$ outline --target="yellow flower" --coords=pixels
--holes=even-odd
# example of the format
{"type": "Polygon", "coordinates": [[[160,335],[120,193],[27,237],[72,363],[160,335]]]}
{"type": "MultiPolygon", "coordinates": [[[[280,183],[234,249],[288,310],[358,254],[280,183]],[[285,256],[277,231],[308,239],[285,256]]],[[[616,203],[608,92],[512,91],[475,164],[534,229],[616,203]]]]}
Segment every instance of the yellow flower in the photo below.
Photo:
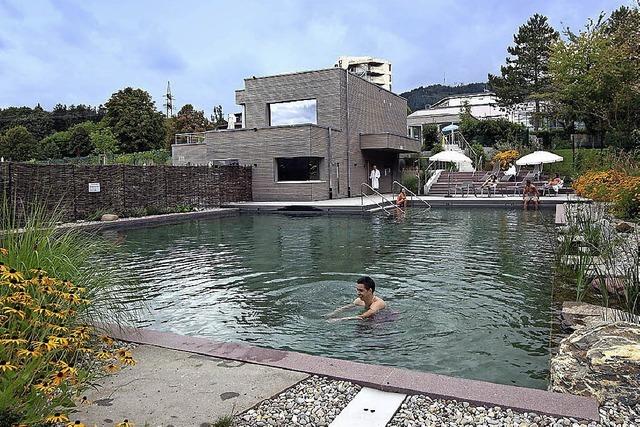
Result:
{"type": "Polygon", "coordinates": [[[94,356],[99,360],[107,360],[112,358],[112,355],[108,352],[104,351],[100,351],[94,356]]]}
{"type": "Polygon", "coordinates": [[[64,414],[59,412],[57,412],[52,415],[48,416],[45,420],[46,422],[53,423],[58,423],[67,422],[69,421],[68,417],[64,414]]]}
{"type": "Polygon", "coordinates": [[[123,348],[116,350],[116,356],[121,359],[129,357],[132,357],[132,355],[130,351],[124,348],[123,348]]]}
{"type": "Polygon", "coordinates": [[[5,248],[0,248],[0,254],[4,256],[7,256],[8,254],[8,250],[5,248]]]}
{"type": "Polygon", "coordinates": [[[131,366],[135,366],[136,362],[132,357],[126,357],[122,359],[121,358],[121,362],[126,365],[131,366]]]}
{"type": "Polygon", "coordinates": [[[58,361],[60,362],[57,362],[56,366],[60,368],[62,372],[75,376],[77,374],[77,370],[72,363],[71,365],[70,365],[63,361],[58,361]]]}
{"type": "Polygon", "coordinates": [[[50,385],[50,383],[46,382],[39,382],[33,386],[36,390],[37,391],[47,395],[52,394],[55,389],[55,388],[50,385]]]}
{"type": "Polygon", "coordinates": [[[9,269],[2,272],[1,277],[6,280],[14,279],[19,281],[24,279],[21,273],[16,270],[12,268],[9,269]]]}
{"type": "Polygon", "coordinates": [[[16,336],[11,336],[13,337],[4,337],[0,339],[0,344],[6,344],[4,345],[11,344],[15,345],[26,344],[27,340],[16,336]]]}
{"type": "Polygon", "coordinates": [[[18,367],[14,365],[13,365],[9,362],[8,361],[0,360],[0,369],[2,372],[13,371],[18,369],[18,367]]]}
{"type": "Polygon", "coordinates": [[[24,320],[25,316],[25,314],[23,311],[15,309],[11,307],[4,307],[3,310],[4,313],[10,315],[12,315],[18,317],[23,320],[24,320]]]}
{"type": "Polygon", "coordinates": [[[18,357],[26,359],[37,357],[38,357],[42,354],[41,351],[38,346],[31,344],[33,345],[30,345],[26,348],[18,350],[16,354],[17,354],[18,357]]]}
{"type": "Polygon", "coordinates": [[[88,396],[81,396],[83,397],[79,399],[78,403],[81,405],[90,405],[93,403],[86,397],[88,396]]]}
{"type": "Polygon", "coordinates": [[[68,374],[61,370],[57,372],[51,377],[51,382],[52,384],[57,386],[61,384],[68,376],[68,374]]]}
{"type": "Polygon", "coordinates": [[[113,345],[113,339],[105,335],[100,336],[100,338],[104,343],[110,346],[113,345]]]}
{"type": "Polygon", "coordinates": [[[130,422],[128,419],[124,419],[124,421],[120,423],[116,424],[116,426],[114,427],[134,427],[134,423],[130,422]]]}
{"type": "Polygon", "coordinates": [[[84,424],[78,420],[76,420],[72,423],[67,424],[67,427],[86,427],[85,424],[84,424]]]}
{"type": "Polygon", "coordinates": [[[120,369],[121,368],[117,365],[112,363],[110,364],[109,364],[104,368],[106,372],[110,373],[114,373],[119,371],[120,369]]]}

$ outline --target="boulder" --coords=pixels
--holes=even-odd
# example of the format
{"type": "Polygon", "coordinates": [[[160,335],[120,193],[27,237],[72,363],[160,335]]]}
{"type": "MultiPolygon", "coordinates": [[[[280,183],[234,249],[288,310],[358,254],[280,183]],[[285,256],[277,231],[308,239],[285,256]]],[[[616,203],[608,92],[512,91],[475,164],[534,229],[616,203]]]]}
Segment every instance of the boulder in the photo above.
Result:
{"type": "Polygon", "coordinates": [[[635,227],[635,226],[630,223],[622,221],[615,225],[615,229],[617,232],[624,233],[629,233],[633,231],[635,227]]]}
{"type": "Polygon", "coordinates": [[[551,359],[549,389],[552,391],[594,397],[601,403],[608,401],[618,401],[628,405],[636,405],[640,400],[640,324],[624,322],[616,322],[583,327],[561,341],[558,354],[551,359]]]}
{"type": "Polygon", "coordinates": [[[118,215],[112,214],[103,214],[100,220],[103,221],[114,221],[118,219],[119,219],[118,215]]]}

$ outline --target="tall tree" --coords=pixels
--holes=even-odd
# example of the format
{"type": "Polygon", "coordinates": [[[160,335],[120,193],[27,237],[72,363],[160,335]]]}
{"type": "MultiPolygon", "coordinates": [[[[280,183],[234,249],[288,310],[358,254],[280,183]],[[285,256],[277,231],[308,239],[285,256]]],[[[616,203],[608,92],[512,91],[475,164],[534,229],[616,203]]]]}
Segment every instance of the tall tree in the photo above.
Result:
{"type": "Polygon", "coordinates": [[[26,161],[38,157],[38,148],[34,136],[23,126],[17,126],[7,130],[3,135],[0,135],[0,156],[6,160],[19,161],[26,161]]]}
{"type": "Polygon", "coordinates": [[[533,119],[534,129],[538,129],[541,122],[541,102],[550,98],[551,78],[549,74],[549,59],[552,47],[559,39],[559,33],[548,24],[547,17],[535,13],[525,24],[519,27],[518,33],[514,35],[514,45],[507,48],[507,52],[510,56],[506,58],[506,65],[501,67],[501,76],[488,74],[489,84],[499,98],[500,105],[513,109],[517,104],[532,100],[535,104],[535,113],[533,119]]]}
{"type": "Polygon", "coordinates": [[[193,105],[189,104],[185,104],[176,115],[175,128],[176,133],[205,132],[210,126],[209,122],[205,116],[203,111],[199,111],[194,109],[193,105]]]}
{"type": "Polygon", "coordinates": [[[93,151],[94,147],[90,138],[90,134],[85,127],[79,125],[72,128],[70,132],[68,152],[76,157],[80,157],[89,155],[93,151]]]}
{"type": "Polygon", "coordinates": [[[227,128],[228,124],[227,120],[225,120],[221,104],[217,106],[214,106],[213,111],[213,113],[211,117],[211,121],[214,129],[227,128]]]}
{"type": "Polygon", "coordinates": [[[165,135],[164,120],[164,115],[157,110],[151,97],[145,90],[128,87],[113,94],[105,105],[106,109],[105,122],[112,130],[119,142],[121,151],[125,153],[145,151],[162,147],[165,135]]]}
{"type": "Polygon", "coordinates": [[[50,113],[46,111],[38,104],[34,109],[27,107],[10,107],[4,110],[0,109],[0,131],[18,126],[23,126],[38,140],[39,140],[53,133],[53,122],[51,118],[50,113]]]}
{"type": "Polygon", "coordinates": [[[611,144],[630,149],[636,145],[634,130],[640,129],[640,11],[638,7],[630,8],[622,6],[607,19],[602,16],[596,22],[590,21],[584,29],[576,34],[567,29],[566,34],[568,40],[557,43],[554,48],[550,63],[554,86],[554,98],[560,110],[566,117],[583,122],[589,132],[596,135],[601,139],[607,138],[611,144]]]}

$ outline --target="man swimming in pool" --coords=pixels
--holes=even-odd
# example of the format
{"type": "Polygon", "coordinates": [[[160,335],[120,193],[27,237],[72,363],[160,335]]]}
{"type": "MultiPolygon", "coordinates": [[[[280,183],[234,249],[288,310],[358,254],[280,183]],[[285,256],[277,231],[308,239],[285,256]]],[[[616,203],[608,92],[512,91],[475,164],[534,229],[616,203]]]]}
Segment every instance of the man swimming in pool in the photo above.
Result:
{"type": "Polygon", "coordinates": [[[361,315],[338,318],[332,318],[327,321],[332,322],[343,320],[361,320],[369,318],[382,309],[386,308],[386,304],[383,299],[374,295],[375,289],[375,282],[368,276],[363,276],[357,280],[356,285],[357,298],[352,303],[337,309],[326,317],[331,317],[344,310],[356,307],[363,307],[367,310],[361,315]]]}

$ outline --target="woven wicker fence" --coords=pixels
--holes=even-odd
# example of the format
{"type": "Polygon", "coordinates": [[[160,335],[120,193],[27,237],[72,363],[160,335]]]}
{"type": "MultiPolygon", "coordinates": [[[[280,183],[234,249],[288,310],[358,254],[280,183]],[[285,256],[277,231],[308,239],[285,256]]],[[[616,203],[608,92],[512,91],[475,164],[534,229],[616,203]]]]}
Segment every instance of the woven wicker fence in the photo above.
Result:
{"type": "Polygon", "coordinates": [[[227,166],[139,166],[123,165],[85,166],[65,164],[61,165],[43,165],[5,162],[0,164],[0,190],[8,200],[10,206],[17,207],[18,216],[34,203],[44,204],[48,210],[58,209],[66,220],[88,219],[100,212],[115,213],[122,216],[137,216],[144,212],[148,213],[169,211],[178,207],[194,207],[203,208],[218,207],[227,202],[252,200],[251,167],[227,166]]]}

